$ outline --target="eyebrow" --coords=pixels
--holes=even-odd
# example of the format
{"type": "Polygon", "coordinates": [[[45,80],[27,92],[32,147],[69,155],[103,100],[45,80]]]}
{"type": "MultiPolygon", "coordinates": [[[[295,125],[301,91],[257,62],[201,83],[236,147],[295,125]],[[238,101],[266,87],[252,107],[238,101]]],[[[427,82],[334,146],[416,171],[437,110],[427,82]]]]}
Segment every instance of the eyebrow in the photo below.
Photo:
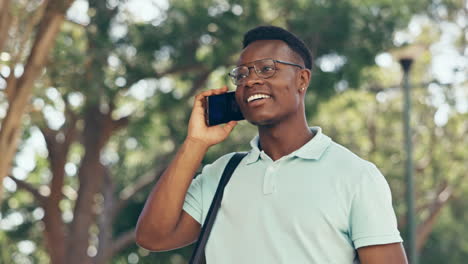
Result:
{"type": "Polygon", "coordinates": [[[275,60],[271,58],[266,57],[268,58],[256,59],[258,60],[256,60],[241,64],[236,65],[236,67],[241,66],[246,66],[246,64],[254,63],[254,62],[266,59],[270,59],[275,60]]]}

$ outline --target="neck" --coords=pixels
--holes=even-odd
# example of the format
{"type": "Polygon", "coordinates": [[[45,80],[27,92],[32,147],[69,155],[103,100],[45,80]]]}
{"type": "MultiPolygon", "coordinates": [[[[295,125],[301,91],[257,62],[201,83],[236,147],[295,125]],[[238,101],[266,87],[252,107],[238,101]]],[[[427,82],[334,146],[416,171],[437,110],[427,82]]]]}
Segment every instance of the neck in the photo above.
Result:
{"type": "Polygon", "coordinates": [[[274,161],[279,159],[284,156],[289,154],[301,147],[314,137],[305,120],[296,124],[281,124],[262,126],[258,126],[259,134],[259,141],[261,149],[274,161]]]}

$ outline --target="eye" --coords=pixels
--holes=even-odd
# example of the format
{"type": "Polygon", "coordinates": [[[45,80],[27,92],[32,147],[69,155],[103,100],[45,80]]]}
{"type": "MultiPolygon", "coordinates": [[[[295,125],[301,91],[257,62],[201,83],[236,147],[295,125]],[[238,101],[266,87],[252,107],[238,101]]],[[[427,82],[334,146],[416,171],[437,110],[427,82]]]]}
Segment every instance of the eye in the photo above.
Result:
{"type": "Polygon", "coordinates": [[[239,73],[239,74],[236,75],[236,79],[239,80],[240,80],[247,77],[247,75],[239,73]]]}
{"type": "Polygon", "coordinates": [[[261,69],[261,72],[267,72],[274,71],[274,67],[272,66],[265,65],[267,66],[263,66],[261,69]]]}

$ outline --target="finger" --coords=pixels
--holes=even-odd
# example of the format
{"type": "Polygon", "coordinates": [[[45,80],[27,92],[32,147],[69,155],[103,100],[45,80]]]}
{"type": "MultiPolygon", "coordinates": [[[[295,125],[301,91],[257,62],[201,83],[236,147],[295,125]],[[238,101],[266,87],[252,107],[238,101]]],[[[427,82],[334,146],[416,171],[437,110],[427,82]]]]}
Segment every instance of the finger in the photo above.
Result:
{"type": "Polygon", "coordinates": [[[203,94],[199,94],[195,96],[194,103],[194,108],[201,107],[203,107],[203,103],[205,96],[201,95],[203,94]]]}
{"type": "Polygon", "coordinates": [[[229,122],[223,127],[226,132],[229,133],[232,131],[237,124],[239,122],[235,121],[231,121],[229,122]]]}
{"type": "Polygon", "coordinates": [[[195,96],[193,108],[205,108],[206,106],[206,97],[213,95],[216,95],[225,93],[228,91],[228,87],[229,86],[225,85],[221,88],[208,90],[209,91],[205,91],[195,96]]]}
{"type": "Polygon", "coordinates": [[[215,93],[216,95],[226,93],[228,90],[227,86],[225,86],[222,88],[212,90],[214,95],[215,93]]]}
{"type": "Polygon", "coordinates": [[[224,93],[228,91],[228,87],[227,86],[223,86],[222,88],[208,90],[203,92],[198,95],[200,95],[205,97],[208,96],[215,94],[220,94],[224,93]]]}
{"type": "Polygon", "coordinates": [[[205,96],[206,97],[213,95],[216,95],[225,93],[228,91],[228,87],[226,85],[221,88],[217,89],[213,89],[206,91],[202,92],[195,96],[194,103],[194,108],[197,107],[204,107],[205,100],[205,96]]]}

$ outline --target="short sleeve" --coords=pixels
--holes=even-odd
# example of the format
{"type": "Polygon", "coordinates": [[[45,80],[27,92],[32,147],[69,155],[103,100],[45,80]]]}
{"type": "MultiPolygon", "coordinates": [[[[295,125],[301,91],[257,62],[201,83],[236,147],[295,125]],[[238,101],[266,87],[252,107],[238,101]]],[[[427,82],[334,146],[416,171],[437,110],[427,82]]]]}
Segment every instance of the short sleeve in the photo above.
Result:
{"type": "Polygon", "coordinates": [[[187,191],[183,207],[184,212],[185,211],[191,216],[198,222],[201,224],[202,220],[202,190],[201,185],[202,175],[199,175],[193,179],[187,191]]]}
{"type": "Polygon", "coordinates": [[[223,170],[229,160],[235,153],[230,153],[221,157],[214,162],[203,167],[202,172],[193,179],[187,191],[184,202],[183,209],[198,222],[202,224],[206,216],[220,179],[223,170]]]}
{"type": "Polygon", "coordinates": [[[355,249],[366,246],[403,242],[397,227],[397,220],[392,205],[392,201],[391,192],[388,184],[384,177],[376,167],[372,164],[366,164],[358,189],[353,198],[350,217],[351,234],[355,249]]]}

